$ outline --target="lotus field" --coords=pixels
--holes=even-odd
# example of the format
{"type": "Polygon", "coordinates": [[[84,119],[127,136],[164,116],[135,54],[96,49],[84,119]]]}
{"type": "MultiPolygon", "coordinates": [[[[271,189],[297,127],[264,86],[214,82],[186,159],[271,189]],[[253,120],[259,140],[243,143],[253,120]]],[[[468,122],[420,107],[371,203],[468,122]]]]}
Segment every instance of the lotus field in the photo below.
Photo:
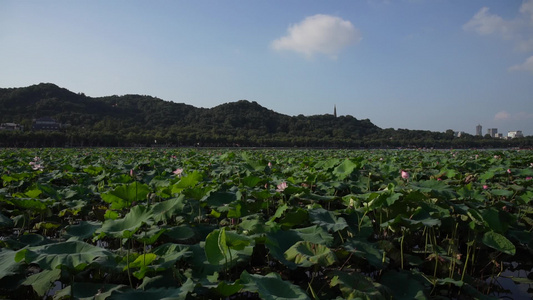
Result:
{"type": "Polygon", "coordinates": [[[526,150],[479,151],[393,150],[302,150],[184,149],[102,149],[0,149],[0,298],[21,299],[392,299],[459,299],[528,298],[533,295],[533,152],[526,150]]]}

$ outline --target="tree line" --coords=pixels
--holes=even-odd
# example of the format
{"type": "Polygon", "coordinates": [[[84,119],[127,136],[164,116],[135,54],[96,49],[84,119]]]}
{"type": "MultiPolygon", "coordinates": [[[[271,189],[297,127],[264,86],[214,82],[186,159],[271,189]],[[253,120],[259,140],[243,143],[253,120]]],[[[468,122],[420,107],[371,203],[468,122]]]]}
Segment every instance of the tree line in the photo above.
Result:
{"type": "Polygon", "coordinates": [[[458,138],[453,136],[453,132],[440,132],[400,129],[381,129],[367,119],[359,120],[351,116],[334,116],[330,114],[307,116],[287,116],[268,109],[255,102],[243,100],[223,104],[210,109],[198,108],[182,103],[175,103],[144,95],[129,95],[92,98],[80,93],[74,93],[53,84],[41,84],[27,87],[0,89],[0,121],[17,123],[24,126],[24,131],[0,131],[0,147],[100,147],[165,146],[173,147],[186,146],[225,147],[318,147],[355,148],[420,147],[451,148],[493,147],[533,147],[533,138],[529,137],[510,140],[506,140],[466,135],[458,138]],[[62,125],[60,131],[39,131],[31,130],[34,120],[43,117],[51,117],[62,125]]]}

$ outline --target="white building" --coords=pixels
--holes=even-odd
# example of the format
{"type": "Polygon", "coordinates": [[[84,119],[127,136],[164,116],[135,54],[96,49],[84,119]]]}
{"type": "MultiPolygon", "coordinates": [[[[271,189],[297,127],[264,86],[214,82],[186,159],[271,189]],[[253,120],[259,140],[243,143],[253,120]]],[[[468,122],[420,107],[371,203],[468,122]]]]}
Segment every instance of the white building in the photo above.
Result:
{"type": "Polygon", "coordinates": [[[510,138],[517,138],[524,137],[522,131],[518,130],[519,131],[508,131],[508,133],[507,137],[510,138]]]}
{"type": "Polygon", "coordinates": [[[0,130],[8,130],[13,131],[18,130],[22,131],[23,130],[23,126],[19,124],[13,123],[3,123],[1,124],[0,125],[0,130]]]}

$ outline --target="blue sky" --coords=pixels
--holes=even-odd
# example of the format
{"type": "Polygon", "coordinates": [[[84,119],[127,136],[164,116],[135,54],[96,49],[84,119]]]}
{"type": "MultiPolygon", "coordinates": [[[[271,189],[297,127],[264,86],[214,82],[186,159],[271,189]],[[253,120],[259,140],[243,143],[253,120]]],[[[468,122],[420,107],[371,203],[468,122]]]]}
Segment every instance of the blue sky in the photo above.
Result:
{"type": "Polygon", "coordinates": [[[380,128],[401,128],[440,131],[451,129],[474,134],[478,122],[486,130],[494,127],[505,134],[512,130],[521,130],[527,135],[533,135],[533,0],[422,0],[298,1],[294,0],[246,1],[169,1],[35,1],[0,0],[0,87],[22,87],[46,81],[92,97],[112,95],[141,94],[206,108],[243,99],[254,101],[272,110],[289,115],[310,115],[332,113],[335,104],[339,115],[351,115],[359,119],[369,119],[380,128]]]}

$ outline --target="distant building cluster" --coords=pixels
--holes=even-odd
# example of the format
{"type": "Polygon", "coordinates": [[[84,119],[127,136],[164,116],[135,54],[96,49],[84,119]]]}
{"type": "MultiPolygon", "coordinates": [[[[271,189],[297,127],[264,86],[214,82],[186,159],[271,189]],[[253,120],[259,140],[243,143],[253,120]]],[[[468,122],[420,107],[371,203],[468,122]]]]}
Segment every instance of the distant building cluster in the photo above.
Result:
{"type": "MultiPolygon", "coordinates": [[[[42,117],[44,118],[34,119],[31,129],[37,131],[41,130],[50,131],[57,131],[61,129],[63,125],[55,120],[49,117],[42,117]]],[[[14,123],[0,123],[0,130],[15,131],[24,131],[24,126],[20,124],[14,123]]]]}
{"type": "MultiPolygon", "coordinates": [[[[507,138],[505,139],[519,138],[524,137],[524,136],[521,130],[513,131],[508,131],[507,137],[502,134],[504,133],[498,133],[498,129],[496,128],[488,128],[487,131],[487,135],[488,135],[493,138],[507,138]]],[[[482,136],[482,127],[479,123],[476,127],[476,135],[478,136],[482,136]]]]}
{"type": "Polygon", "coordinates": [[[524,137],[523,133],[521,132],[523,131],[509,131],[507,137],[510,138],[517,138],[524,137]]]}
{"type": "Polygon", "coordinates": [[[502,137],[502,136],[501,132],[499,135],[498,130],[497,128],[490,128],[488,129],[487,130],[487,134],[494,138],[498,138],[502,137]]]}

